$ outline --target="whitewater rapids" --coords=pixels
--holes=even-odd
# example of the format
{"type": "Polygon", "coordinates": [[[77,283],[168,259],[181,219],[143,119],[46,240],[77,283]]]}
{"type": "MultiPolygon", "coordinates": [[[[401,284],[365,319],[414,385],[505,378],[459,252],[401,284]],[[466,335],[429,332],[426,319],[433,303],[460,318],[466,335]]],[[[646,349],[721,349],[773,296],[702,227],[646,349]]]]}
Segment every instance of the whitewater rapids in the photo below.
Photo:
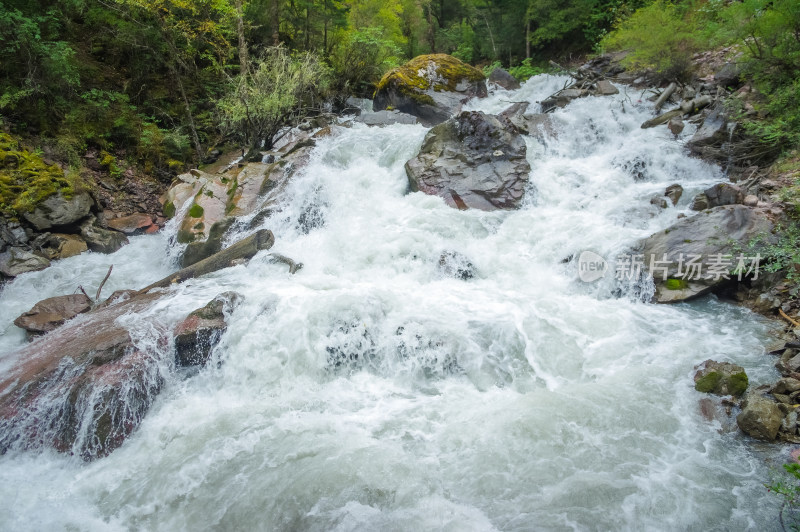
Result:
{"type": "MultiPolygon", "coordinates": [[[[610,259],[638,240],[671,225],[697,192],[725,178],[720,168],[689,157],[682,144],[695,130],[691,125],[676,141],[666,128],[640,129],[653,107],[630,87],[615,97],[585,97],[552,114],[558,134],[543,141],[527,138],[531,180],[523,209],[509,212],[457,211],[436,197],[409,192],[403,164],[416,154],[428,129],[415,124],[373,128],[355,124],[319,141],[308,167],[290,185],[279,211],[260,225],[275,232],[275,251],[305,264],[296,276],[261,253],[250,262],[176,287],[146,315],[128,318],[135,337],[150,317],[168,328],[221,292],[233,290],[245,295],[209,365],[193,376],[179,374],[169,381],[137,431],[112,455],[90,463],[48,451],[0,456],[0,528],[11,530],[477,530],[777,530],[778,500],[763,487],[787,451],[751,441],[725,424],[702,417],[692,379],[694,365],[710,358],[744,365],[753,386],[775,379],[772,359],[763,353],[772,325],[749,311],[710,298],[671,307],[640,302],[641,287],[618,286],[612,274],[592,285],[579,281],[573,257],[588,249],[610,259]],[[444,276],[436,266],[443,251],[460,252],[475,265],[476,278],[464,281],[444,276]],[[660,210],[648,201],[675,182],[686,189],[678,206],[660,210]]],[[[24,334],[10,322],[40,299],[98,285],[111,263],[115,270],[104,291],[145,286],[175,270],[174,223],[160,234],[137,237],[114,255],[85,254],[61,261],[45,271],[21,275],[0,294],[0,371],[8,369],[8,354],[24,343],[24,334]]],[[[535,103],[562,87],[566,77],[537,76],[515,92],[500,91],[468,108],[497,114],[516,100],[535,103]]]]}

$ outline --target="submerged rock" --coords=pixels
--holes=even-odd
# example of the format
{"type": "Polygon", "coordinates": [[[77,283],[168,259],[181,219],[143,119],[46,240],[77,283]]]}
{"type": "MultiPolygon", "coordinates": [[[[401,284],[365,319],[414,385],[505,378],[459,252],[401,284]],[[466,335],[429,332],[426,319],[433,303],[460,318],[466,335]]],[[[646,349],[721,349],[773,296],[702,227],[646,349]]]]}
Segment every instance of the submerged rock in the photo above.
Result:
{"type": "Polygon", "coordinates": [[[745,391],[748,385],[748,378],[744,370],[741,366],[725,362],[720,363],[712,360],[707,360],[700,365],[696,367],[697,371],[694,376],[695,388],[698,392],[711,393],[718,395],[726,395],[741,396],[745,391]]]}
{"type": "Polygon", "coordinates": [[[441,123],[458,113],[465,102],[474,97],[487,97],[485,78],[481,71],[451,56],[444,54],[430,54],[416,57],[404,65],[387,72],[377,85],[373,100],[374,110],[395,109],[418,117],[423,125],[429,126],[441,123]]]}
{"type": "Polygon", "coordinates": [[[412,191],[419,191],[444,198],[447,204],[458,209],[478,208],[482,210],[513,209],[520,206],[531,169],[526,158],[526,145],[521,136],[505,127],[497,117],[477,111],[468,111],[431,129],[425,138],[417,156],[406,163],[405,168],[412,191]]]}
{"type": "Polygon", "coordinates": [[[92,307],[92,302],[85,294],[73,294],[48,298],[37,303],[28,311],[24,313],[14,320],[15,325],[26,330],[30,337],[47,333],[63,325],[66,321],[78,315],[89,311],[92,307]]]}
{"type": "Polygon", "coordinates": [[[469,259],[461,253],[453,251],[446,251],[441,254],[437,265],[440,272],[444,275],[462,280],[468,280],[474,278],[476,273],[475,267],[469,259]]]}
{"type": "Polygon", "coordinates": [[[175,331],[175,356],[176,364],[181,366],[204,365],[210,357],[212,349],[216,346],[227,327],[225,316],[241,303],[244,297],[235,292],[226,292],[219,295],[205,306],[192,312],[177,327],[175,331]]]}

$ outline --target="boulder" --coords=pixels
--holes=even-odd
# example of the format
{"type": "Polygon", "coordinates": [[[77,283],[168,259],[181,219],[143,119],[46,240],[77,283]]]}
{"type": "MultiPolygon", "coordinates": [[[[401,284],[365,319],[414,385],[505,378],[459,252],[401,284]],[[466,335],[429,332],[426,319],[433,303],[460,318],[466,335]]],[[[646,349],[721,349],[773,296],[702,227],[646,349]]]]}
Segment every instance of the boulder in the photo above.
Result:
{"type": "Polygon", "coordinates": [[[746,396],[742,406],[742,412],[736,417],[737,424],[742,431],[751,436],[758,439],[769,441],[775,440],[782,423],[784,417],[777,403],[756,392],[751,392],[746,396]]]}
{"type": "Polygon", "coordinates": [[[50,261],[46,258],[36,254],[26,249],[17,247],[10,247],[4,252],[0,254],[0,274],[6,277],[14,277],[27,272],[42,270],[50,266],[50,261]]]}
{"type": "Polygon", "coordinates": [[[707,189],[703,193],[707,199],[707,208],[711,208],[726,205],[742,204],[744,200],[744,194],[738,186],[728,183],[720,183],[707,189]]]}
{"type": "Polygon", "coordinates": [[[92,307],[92,302],[85,294],[72,294],[53,297],[38,302],[28,311],[24,313],[14,320],[15,325],[26,330],[29,337],[40,335],[51,331],[62,325],[68,320],[78,315],[89,311],[92,307]]]}
{"type": "Polygon", "coordinates": [[[521,88],[520,82],[508,72],[501,68],[495,68],[491,73],[488,79],[488,81],[497,85],[507,90],[515,90],[521,88]]]}
{"type": "Polygon", "coordinates": [[[412,115],[395,110],[383,110],[375,112],[362,112],[354,121],[359,123],[363,123],[369,126],[383,126],[395,124],[415,124],[418,122],[417,117],[412,115]]]}
{"type": "Polygon", "coordinates": [[[650,204],[655,206],[661,209],[666,209],[668,206],[667,200],[662,196],[655,196],[650,199],[650,204]]]}
{"type": "Polygon", "coordinates": [[[740,78],[742,73],[741,68],[737,63],[731,62],[726,62],[714,75],[714,82],[722,87],[727,88],[735,89],[742,85],[740,78]]]}
{"type": "MultiPolygon", "coordinates": [[[[738,277],[733,271],[738,267],[737,250],[744,249],[758,235],[771,235],[773,226],[765,210],[737,205],[728,205],[707,210],[693,216],[681,219],[674,225],[649,237],[640,243],[645,266],[654,278],[656,287],[655,300],[661,304],[681,301],[707,293],[738,277]],[[692,266],[688,263],[692,257],[699,257],[692,266]]],[[[756,255],[756,249],[746,255],[756,255]]]]}
{"type": "Polygon", "coordinates": [[[205,306],[190,313],[177,327],[174,334],[175,338],[175,358],[177,366],[205,365],[211,354],[212,349],[216,346],[227,327],[225,318],[244,298],[236,292],[226,292],[219,295],[205,306]]]}
{"type": "Polygon", "coordinates": [[[757,206],[759,202],[758,196],[751,194],[746,196],[745,196],[742,203],[746,206],[753,207],[757,206]]]}
{"type": "Polygon", "coordinates": [[[743,395],[748,385],[748,378],[744,370],[741,366],[725,362],[720,363],[712,360],[707,360],[695,368],[697,370],[694,376],[695,388],[699,392],[716,394],[717,395],[732,395],[737,397],[743,395]]]}
{"type": "Polygon", "coordinates": [[[537,113],[527,113],[529,106],[529,102],[519,102],[512,105],[497,116],[503,121],[507,123],[521,133],[535,137],[539,140],[543,140],[546,137],[555,137],[557,133],[555,127],[551,114],[537,113]]]}
{"type": "Polygon", "coordinates": [[[109,228],[127,235],[136,235],[145,233],[147,229],[154,225],[152,216],[150,214],[140,213],[135,213],[130,215],[116,218],[109,220],[106,222],[109,228]]]}
{"type": "Polygon", "coordinates": [[[674,184],[667,187],[664,194],[671,202],[674,207],[678,202],[681,197],[683,192],[683,187],[679,184],[674,184]]]}
{"type": "Polygon", "coordinates": [[[39,231],[61,226],[70,225],[86,217],[89,213],[94,203],[90,195],[85,192],[76,193],[67,198],[61,191],[39,202],[32,212],[23,213],[24,218],[39,231]]]}
{"type": "Polygon", "coordinates": [[[619,90],[614,84],[607,80],[600,80],[596,82],[596,90],[597,94],[602,95],[614,95],[619,93],[619,90]]]}
{"type": "Polygon", "coordinates": [[[707,197],[704,193],[700,193],[694,197],[690,206],[690,209],[696,211],[701,211],[709,208],[709,202],[707,197]]]}
{"type": "Polygon", "coordinates": [[[728,122],[722,109],[715,109],[704,119],[702,124],[688,142],[687,146],[693,153],[702,154],[705,147],[719,147],[730,139],[730,132],[728,128],[728,122]]]}
{"type": "Polygon", "coordinates": [[[43,235],[42,242],[34,241],[34,247],[39,243],[42,253],[46,255],[49,260],[63,259],[78,255],[88,250],[87,244],[79,235],[52,233],[43,235]]]}
{"type": "Polygon", "coordinates": [[[423,125],[430,126],[441,123],[458,113],[465,102],[474,97],[485,97],[487,93],[485,78],[481,71],[445,54],[430,54],[416,57],[404,65],[387,72],[379,82],[373,97],[373,110],[396,109],[418,117],[423,125]]]}
{"type": "Polygon", "coordinates": [[[124,303],[107,306],[85,314],[86,319],[70,321],[55,331],[14,353],[8,355],[15,363],[0,382],[0,451],[49,448],[90,460],[107,455],[121,444],[138,426],[165,381],[160,369],[168,366],[159,362],[159,352],[154,349],[163,339],[137,343],[117,318],[144,312],[161,294],[137,295],[124,303]]]}
{"type": "Polygon", "coordinates": [[[96,225],[95,220],[92,218],[83,223],[80,228],[80,232],[81,236],[91,251],[108,254],[116,252],[124,245],[129,243],[128,238],[123,234],[119,232],[106,229],[96,225]]]}
{"type": "Polygon", "coordinates": [[[676,136],[680,134],[683,130],[685,126],[683,121],[680,116],[675,116],[668,121],[667,126],[671,133],[676,136]]]}
{"type": "Polygon", "coordinates": [[[476,208],[483,210],[512,209],[520,206],[531,169],[526,159],[526,145],[521,136],[514,131],[504,127],[498,117],[477,111],[464,112],[430,130],[424,140],[418,155],[406,163],[405,168],[412,191],[419,191],[444,198],[447,204],[458,209],[476,208]]]}

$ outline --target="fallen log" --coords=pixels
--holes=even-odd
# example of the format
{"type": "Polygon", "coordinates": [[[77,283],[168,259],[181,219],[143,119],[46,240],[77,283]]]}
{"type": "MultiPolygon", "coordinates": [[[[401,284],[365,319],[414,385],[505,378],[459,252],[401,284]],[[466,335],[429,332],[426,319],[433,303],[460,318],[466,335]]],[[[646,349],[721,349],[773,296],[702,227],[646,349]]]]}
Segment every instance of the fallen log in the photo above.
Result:
{"type": "Polygon", "coordinates": [[[683,102],[680,107],[680,108],[684,114],[693,114],[714,102],[713,98],[709,95],[702,95],[692,100],[683,102]]]}
{"type": "Polygon", "coordinates": [[[656,101],[655,104],[655,110],[658,111],[676,90],[677,86],[676,82],[672,82],[662,93],[656,101]]]}
{"type": "Polygon", "coordinates": [[[644,122],[641,126],[642,129],[650,128],[669,122],[672,118],[684,115],[682,108],[678,108],[664,113],[644,122]]]}
{"type": "Polygon", "coordinates": [[[208,274],[230,266],[233,261],[241,259],[251,259],[258,251],[270,249],[274,243],[274,236],[270,230],[262,229],[225,249],[201,261],[180,270],[140,290],[137,295],[146,293],[155,288],[164,288],[176,283],[180,283],[189,279],[208,274]]]}

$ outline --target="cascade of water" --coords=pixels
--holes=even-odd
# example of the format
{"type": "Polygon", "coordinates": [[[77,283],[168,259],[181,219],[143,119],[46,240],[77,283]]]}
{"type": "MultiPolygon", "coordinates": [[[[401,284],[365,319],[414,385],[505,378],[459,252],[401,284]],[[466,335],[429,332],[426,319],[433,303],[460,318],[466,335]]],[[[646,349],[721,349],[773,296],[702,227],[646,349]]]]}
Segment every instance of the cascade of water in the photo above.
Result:
{"type": "MultiPolygon", "coordinates": [[[[688,156],[665,129],[639,129],[652,107],[623,93],[614,97],[579,99],[552,114],[556,134],[527,141],[532,180],[523,209],[510,212],[459,211],[424,193],[409,194],[403,164],[417,152],[427,130],[419,125],[340,128],[319,143],[306,170],[294,178],[273,214],[260,223],[277,235],[274,250],[306,264],[295,276],[263,254],[244,264],[178,286],[152,310],[126,318],[144,343],[147,318],[156,315],[164,328],[223,291],[236,290],[245,296],[215,352],[216,361],[191,379],[169,381],[137,432],[109,457],[87,464],[60,455],[13,453],[0,458],[0,513],[12,528],[79,528],[342,530],[368,529],[549,530],[771,529],[777,509],[762,484],[768,479],[763,457],[724,420],[705,421],[691,382],[692,366],[710,357],[743,364],[755,385],[774,375],[761,346],[770,326],[747,311],[709,298],[689,304],[662,306],[641,303],[610,275],[592,284],[579,281],[573,257],[588,249],[610,259],[638,240],[671,225],[693,195],[721,179],[721,169],[688,156]],[[447,277],[438,265],[444,252],[457,252],[475,266],[473,279],[447,277]],[[657,209],[648,200],[674,182],[687,190],[677,208],[657,209]]],[[[39,298],[71,290],[76,281],[92,286],[115,263],[107,290],[144,286],[175,267],[165,253],[171,228],[159,235],[138,237],[113,256],[83,254],[42,272],[23,275],[0,294],[0,351],[9,352],[24,341],[9,322],[39,298]]],[[[469,108],[495,114],[515,101],[537,102],[561,87],[565,78],[539,75],[514,92],[499,91],[469,108]]]]}

